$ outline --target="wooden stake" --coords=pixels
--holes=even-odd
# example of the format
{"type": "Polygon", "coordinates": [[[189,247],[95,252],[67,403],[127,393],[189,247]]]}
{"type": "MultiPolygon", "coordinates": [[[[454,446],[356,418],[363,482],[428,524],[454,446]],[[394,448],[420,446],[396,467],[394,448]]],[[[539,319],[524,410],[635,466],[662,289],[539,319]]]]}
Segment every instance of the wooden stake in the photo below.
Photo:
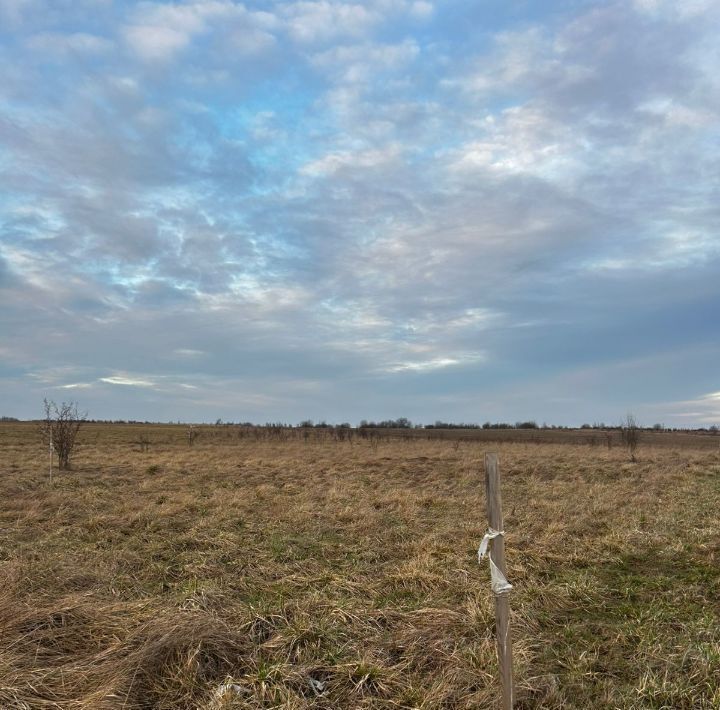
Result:
{"type": "MultiPolygon", "coordinates": [[[[507,593],[495,594],[495,605],[497,648],[502,687],[503,710],[512,710],[514,700],[512,654],[512,645],[509,620],[509,601],[507,593]]],[[[500,478],[497,454],[493,453],[486,453],[485,458],[487,512],[489,527],[496,531],[503,531],[503,523],[500,478]]],[[[489,541],[489,554],[491,560],[507,578],[505,562],[504,539],[500,534],[489,541]]]]}

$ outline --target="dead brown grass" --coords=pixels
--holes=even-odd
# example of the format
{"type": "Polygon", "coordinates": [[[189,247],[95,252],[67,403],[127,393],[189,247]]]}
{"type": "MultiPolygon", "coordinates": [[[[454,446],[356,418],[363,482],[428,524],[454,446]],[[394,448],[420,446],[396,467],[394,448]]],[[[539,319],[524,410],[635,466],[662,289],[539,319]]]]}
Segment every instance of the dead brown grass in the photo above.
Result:
{"type": "MultiPolygon", "coordinates": [[[[30,424],[0,427],[0,708],[120,709],[325,708],[493,708],[498,696],[493,613],[487,567],[478,565],[474,553],[486,527],[481,463],[487,443],[441,441],[270,442],[239,439],[231,429],[206,429],[191,448],[179,427],[90,426],[82,431],[73,470],[48,481],[44,453],[30,424]],[[139,431],[153,442],[147,454],[135,449],[139,431]]],[[[517,683],[520,708],[720,708],[719,552],[720,456],[717,451],[642,447],[635,464],[618,448],[503,443],[492,446],[500,455],[504,496],[517,683]]]]}

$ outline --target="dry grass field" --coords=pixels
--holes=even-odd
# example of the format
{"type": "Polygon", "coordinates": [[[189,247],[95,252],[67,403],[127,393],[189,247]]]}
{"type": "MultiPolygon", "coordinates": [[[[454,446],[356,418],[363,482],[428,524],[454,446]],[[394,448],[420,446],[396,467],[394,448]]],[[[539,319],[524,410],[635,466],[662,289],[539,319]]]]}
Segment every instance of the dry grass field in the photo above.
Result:
{"type": "MultiPolygon", "coordinates": [[[[494,708],[499,698],[488,566],[477,563],[476,550],[486,528],[482,461],[490,445],[482,441],[269,441],[238,437],[234,428],[207,428],[190,448],[183,427],[86,425],[72,469],[48,480],[46,455],[31,424],[0,424],[0,707],[81,709],[364,708],[494,708]],[[152,442],[147,453],[132,443],[144,432],[152,442]]],[[[519,442],[495,443],[502,471],[509,578],[515,586],[511,598],[518,708],[719,708],[720,700],[720,451],[703,440],[701,448],[664,441],[662,446],[640,445],[635,463],[621,447],[519,442]]]]}

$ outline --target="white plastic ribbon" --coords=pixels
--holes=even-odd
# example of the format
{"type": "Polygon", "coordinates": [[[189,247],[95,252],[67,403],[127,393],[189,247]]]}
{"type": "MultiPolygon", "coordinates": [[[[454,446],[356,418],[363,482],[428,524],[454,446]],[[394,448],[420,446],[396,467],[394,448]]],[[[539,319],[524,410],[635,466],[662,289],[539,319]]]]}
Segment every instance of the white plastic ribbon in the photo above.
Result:
{"type": "Polygon", "coordinates": [[[488,554],[488,547],[490,540],[502,535],[504,535],[504,531],[497,531],[490,527],[482,540],[478,549],[478,562],[481,563],[485,556],[488,556],[491,574],[491,587],[494,594],[497,595],[507,593],[512,587],[501,570],[497,567],[492,558],[492,554],[488,554]]]}

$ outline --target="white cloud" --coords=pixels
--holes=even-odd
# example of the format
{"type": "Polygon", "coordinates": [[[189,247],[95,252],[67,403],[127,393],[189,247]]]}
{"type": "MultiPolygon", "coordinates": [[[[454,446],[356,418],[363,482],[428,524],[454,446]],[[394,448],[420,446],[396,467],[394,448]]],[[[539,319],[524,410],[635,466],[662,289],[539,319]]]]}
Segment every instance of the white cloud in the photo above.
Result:
{"type": "Polygon", "coordinates": [[[71,52],[81,54],[98,54],[108,52],[113,48],[114,44],[110,39],[82,32],[65,34],[54,32],[46,32],[33,35],[27,41],[28,47],[35,51],[62,55],[71,52]]]}
{"type": "Polygon", "coordinates": [[[125,39],[131,48],[141,59],[149,61],[170,59],[176,52],[185,48],[190,43],[191,33],[167,27],[157,26],[132,26],[125,29],[125,39]]]}
{"type": "Polygon", "coordinates": [[[540,176],[560,178],[585,166],[584,158],[587,151],[583,136],[576,134],[567,126],[549,116],[547,112],[537,105],[526,105],[509,108],[494,116],[490,115],[476,124],[476,132],[484,139],[471,141],[454,150],[449,156],[451,161],[450,169],[459,170],[490,169],[502,172],[535,174],[540,176]]]}
{"type": "Polygon", "coordinates": [[[425,361],[405,362],[390,366],[388,369],[389,372],[396,372],[411,371],[420,372],[440,369],[459,364],[460,360],[448,357],[443,357],[425,361]]]}
{"type": "Polygon", "coordinates": [[[693,424],[706,426],[713,425],[720,425],[720,391],[718,392],[712,392],[693,399],[670,403],[667,407],[667,414],[671,417],[679,417],[693,419],[693,424]]]}
{"type": "Polygon", "coordinates": [[[676,223],[660,220],[647,220],[649,235],[646,240],[622,246],[622,255],[600,257],[583,262],[583,267],[593,271],[621,272],[625,271],[632,272],[672,271],[680,268],[686,268],[707,263],[720,255],[720,241],[710,231],[680,227],[676,223]]]}
{"type": "Polygon", "coordinates": [[[478,352],[462,353],[451,356],[443,356],[437,357],[427,360],[422,360],[408,361],[394,364],[387,367],[387,372],[427,372],[462,365],[479,363],[486,359],[486,354],[478,352]]]}
{"type": "Polygon", "coordinates": [[[229,44],[241,53],[250,54],[266,49],[274,44],[274,38],[270,31],[279,25],[274,15],[265,11],[249,12],[244,5],[226,0],[196,0],[177,4],[151,3],[140,3],[130,23],[125,26],[123,34],[130,48],[146,61],[163,61],[171,59],[179,52],[187,48],[196,36],[215,30],[218,35],[230,32],[229,44]]]}
{"type": "Polygon", "coordinates": [[[272,33],[256,28],[243,28],[233,32],[229,37],[229,42],[233,48],[235,54],[249,56],[264,53],[276,47],[277,45],[277,39],[272,33]]]}
{"type": "Polygon", "coordinates": [[[5,26],[11,29],[16,28],[22,25],[27,15],[38,9],[39,4],[38,0],[0,0],[0,18],[5,26]]]}
{"type": "Polygon", "coordinates": [[[668,126],[673,127],[677,126],[692,129],[702,128],[717,125],[718,119],[718,114],[705,108],[696,108],[685,105],[668,97],[657,97],[640,104],[637,108],[638,112],[647,114],[653,117],[661,118],[668,126]]]}
{"type": "Polygon", "coordinates": [[[155,383],[149,380],[135,378],[122,375],[118,375],[114,376],[99,378],[99,381],[115,385],[145,387],[151,387],[155,386],[155,383]]]}
{"type": "Polygon", "coordinates": [[[397,160],[400,154],[400,145],[392,145],[380,150],[372,149],[353,151],[343,151],[328,154],[301,167],[300,172],[306,175],[313,176],[330,175],[342,169],[370,169],[379,167],[397,160]]]}
{"type": "Polygon", "coordinates": [[[358,3],[347,3],[324,0],[315,1],[301,0],[302,1],[283,4],[280,9],[281,14],[287,25],[290,35],[300,43],[308,44],[327,41],[343,37],[359,37],[365,35],[371,27],[380,21],[381,16],[367,5],[358,3]]]}
{"type": "Polygon", "coordinates": [[[716,0],[684,0],[684,2],[676,2],[673,0],[632,0],[632,4],[638,11],[652,15],[658,15],[675,18],[689,18],[701,16],[707,16],[713,9],[717,9],[717,4],[716,0]]]}
{"type": "Polygon", "coordinates": [[[368,43],[349,45],[342,45],[314,54],[311,59],[313,65],[321,69],[329,75],[338,77],[345,83],[367,82],[377,78],[381,74],[395,72],[404,69],[419,56],[421,50],[416,40],[412,39],[405,39],[402,43],[392,44],[378,44],[368,43]]]}
{"type": "Polygon", "coordinates": [[[410,3],[410,14],[415,17],[424,20],[429,18],[433,14],[434,10],[433,4],[425,0],[416,0],[410,3]]]}

